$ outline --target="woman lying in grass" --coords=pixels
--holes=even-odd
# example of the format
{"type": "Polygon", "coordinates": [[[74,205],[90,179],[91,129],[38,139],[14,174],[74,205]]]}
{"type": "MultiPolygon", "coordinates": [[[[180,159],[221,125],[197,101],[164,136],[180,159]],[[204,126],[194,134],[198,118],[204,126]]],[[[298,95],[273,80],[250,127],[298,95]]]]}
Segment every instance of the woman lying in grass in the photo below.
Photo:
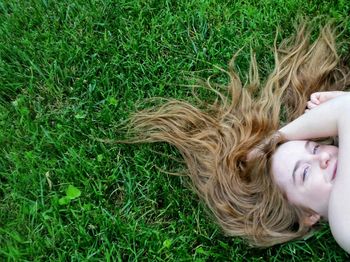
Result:
{"type": "Polygon", "coordinates": [[[271,246],[305,236],[319,219],[328,220],[335,238],[346,251],[350,253],[350,208],[342,205],[350,202],[350,193],[345,189],[350,187],[350,163],[345,157],[350,154],[350,125],[345,120],[350,117],[350,96],[339,93],[314,93],[333,90],[343,90],[348,84],[349,69],[341,63],[336,51],[335,34],[330,26],[323,27],[319,37],[314,43],[310,43],[310,32],[304,24],[298,28],[295,36],[282,42],[275,50],[275,69],[264,83],[260,84],[255,57],[252,57],[248,84],[244,86],[233,69],[233,60],[229,67],[230,84],[224,89],[213,87],[208,80],[204,86],[216,94],[214,101],[201,101],[196,105],[170,98],[165,104],[135,113],[130,119],[128,127],[131,142],[167,142],[177,147],[185,160],[187,169],[183,172],[191,178],[195,190],[211,210],[217,222],[227,235],[244,237],[252,245],[263,247],[271,246]],[[326,143],[326,138],[339,135],[340,148],[326,143]],[[305,113],[306,104],[310,111],[305,113]],[[281,119],[288,123],[285,127],[281,119]],[[312,141],[322,138],[320,142],[312,141]]]}
{"type": "MultiPolygon", "coordinates": [[[[295,205],[307,207],[309,211],[305,212],[302,222],[306,225],[311,226],[321,218],[329,221],[332,232],[336,240],[343,249],[350,253],[350,209],[348,205],[350,198],[350,163],[348,159],[350,152],[350,94],[345,94],[325,103],[321,103],[317,100],[308,102],[309,108],[314,107],[311,112],[301,116],[284,127],[280,129],[281,136],[289,141],[280,145],[274,153],[272,157],[271,169],[275,182],[285,194],[287,199],[295,205]],[[339,147],[315,142],[309,139],[332,137],[330,136],[339,136],[339,147]]],[[[326,92],[318,94],[322,101],[327,101],[330,97],[340,95],[337,93],[326,92]]]]}

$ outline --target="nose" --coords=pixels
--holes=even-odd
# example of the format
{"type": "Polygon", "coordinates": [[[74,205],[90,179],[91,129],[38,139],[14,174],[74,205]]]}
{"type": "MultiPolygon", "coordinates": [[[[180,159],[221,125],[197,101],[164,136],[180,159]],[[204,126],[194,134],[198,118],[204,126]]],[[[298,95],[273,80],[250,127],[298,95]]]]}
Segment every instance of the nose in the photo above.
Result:
{"type": "Polygon", "coordinates": [[[330,158],[331,158],[330,154],[326,152],[323,152],[319,154],[319,159],[320,167],[323,169],[327,168],[329,163],[330,158]]]}

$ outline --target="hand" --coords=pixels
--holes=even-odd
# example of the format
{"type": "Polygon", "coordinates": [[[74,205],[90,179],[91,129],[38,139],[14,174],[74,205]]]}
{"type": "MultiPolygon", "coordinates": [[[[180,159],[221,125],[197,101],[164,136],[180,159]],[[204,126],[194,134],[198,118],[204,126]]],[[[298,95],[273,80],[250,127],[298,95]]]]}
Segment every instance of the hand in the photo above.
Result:
{"type": "Polygon", "coordinates": [[[307,108],[305,111],[305,113],[314,108],[325,102],[341,95],[345,94],[347,92],[341,91],[328,91],[326,92],[316,92],[312,94],[311,93],[310,99],[307,103],[307,108]]]}

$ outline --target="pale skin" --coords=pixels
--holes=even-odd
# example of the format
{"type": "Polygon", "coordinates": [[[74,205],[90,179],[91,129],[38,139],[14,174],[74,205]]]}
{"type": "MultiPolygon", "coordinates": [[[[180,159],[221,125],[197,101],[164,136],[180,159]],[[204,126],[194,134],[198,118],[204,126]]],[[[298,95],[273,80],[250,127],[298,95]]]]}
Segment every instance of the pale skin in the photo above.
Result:
{"type": "Polygon", "coordinates": [[[310,99],[307,103],[307,108],[304,112],[308,112],[312,109],[323,103],[327,102],[327,101],[342,95],[346,93],[347,92],[341,91],[329,91],[325,92],[316,92],[312,94],[311,93],[310,99]]]}
{"type": "Polygon", "coordinates": [[[350,163],[349,159],[350,151],[350,94],[336,91],[332,92],[314,93],[307,104],[308,112],[279,130],[286,140],[291,141],[281,145],[277,150],[272,159],[272,171],[277,184],[286,192],[289,201],[303,206],[312,209],[313,213],[305,215],[304,223],[311,226],[322,217],[328,221],[333,235],[337,242],[346,252],[350,253],[350,163]],[[309,140],[325,137],[339,136],[339,148],[334,146],[315,143],[309,140]]]}
{"type": "Polygon", "coordinates": [[[330,196],[336,176],[338,155],[338,147],[331,145],[327,145],[305,140],[290,141],[280,145],[274,154],[272,160],[272,171],[274,175],[274,179],[277,184],[285,193],[289,201],[297,205],[310,208],[314,211],[305,217],[304,224],[311,226],[321,218],[328,220],[328,205],[330,196]]]}

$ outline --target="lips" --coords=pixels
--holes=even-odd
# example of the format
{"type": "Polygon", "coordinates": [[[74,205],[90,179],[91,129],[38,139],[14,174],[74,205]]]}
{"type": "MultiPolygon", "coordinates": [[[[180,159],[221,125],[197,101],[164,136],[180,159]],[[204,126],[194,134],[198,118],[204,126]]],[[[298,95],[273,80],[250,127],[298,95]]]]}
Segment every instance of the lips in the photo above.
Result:
{"type": "Polygon", "coordinates": [[[337,168],[337,163],[335,163],[335,165],[333,173],[331,180],[334,180],[336,176],[337,168]]]}

